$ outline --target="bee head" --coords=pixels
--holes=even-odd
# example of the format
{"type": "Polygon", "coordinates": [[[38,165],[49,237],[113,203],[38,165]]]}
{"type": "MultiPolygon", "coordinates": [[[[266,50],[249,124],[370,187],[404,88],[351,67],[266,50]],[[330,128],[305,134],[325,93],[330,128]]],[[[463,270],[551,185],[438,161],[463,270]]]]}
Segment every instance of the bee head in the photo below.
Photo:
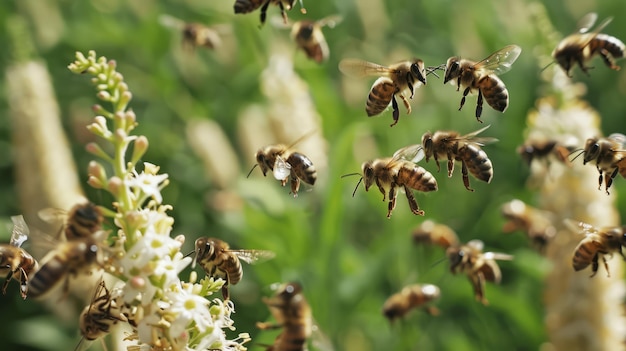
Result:
{"type": "Polygon", "coordinates": [[[426,73],[423,60],[417,59],[411,64],[410,69],[411,72],[422,84],[426,85],[426,73]]]}
{"type": "Polygon", "coordinates": [[[447,61],[445,69],[444,79],[443,83],[445,84],[449,81],[453,79],[458,77],[460,74],[460,57],[450,57],[447,61]]]}
{"type": "Polygon", "coordinates": [[[590,138],[588,139],[587,139],[585,147],[583,151],[583,164],[585,164],[599,157],[600,151],[600,143],[598,139],[596,138],[590,138]]]}
{"type": "Polygon", "coordinates": [[[362,164],[362,171],[363,175],[362,179],[364,179],[364,185],[367,192],[371,186],[374,182],[375,180],[374,173],[374,169],[373,162],[369,161],[362,164]]]}
{"type": "Polygon", "coordinates": [[[434,148],[433,137],[431,133],[427,131],[422,137],[422,147],[423,145],[426,161],[428,161],[431,156],[432,156],[434,152],[434,148]]]}

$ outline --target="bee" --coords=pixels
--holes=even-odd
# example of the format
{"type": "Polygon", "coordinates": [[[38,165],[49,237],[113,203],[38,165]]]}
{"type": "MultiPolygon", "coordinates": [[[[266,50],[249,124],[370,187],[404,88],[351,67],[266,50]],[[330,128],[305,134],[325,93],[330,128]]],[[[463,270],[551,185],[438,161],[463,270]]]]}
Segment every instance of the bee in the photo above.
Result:
{"type": "Polygon", "coordinates": [[[439,159],[447,156],[448,162],[448,176],[451,177],[454,170],[454,161],[460,161],[462,166],[462,172],[463,182],[467,190],[474,191],[469,185],[469,179],[468,172],[476,178],[489,184],[493,176],[493,167],[492,163],[485,152],[480,147],[498,140],[486,137],[480,138],[475,137],[489,127],[489,125],[474,132],[461,136],[456,131],[439,131],[432,134],[430,132],[426,133],[422,136],[422,143],[427,163],[432,156],[440,170],[439,159]]]}
{"type": "Polygon", "coordinates": [[[517,152],[529,167],[534,159],[543,159],[552,156],[564,164],[571,165],[568,157],[574,149],[573,147],[566,146],[555,140],[546,140],[538,142],[528,142],[518,147],[517,152]]]}
{"type": "Polygon", "coordinates": [[[180,32],[182,33],[182,43],[184,48],[191,49],[197,47],[205,47],[211,49],[215,49],[221,45],[221,39],[218,31],[213,27],[209,27],[200,23],[185,23],[184,21],[168,15],[161,15],[159,18],[159,22],[164,26],[180,32]]]}
{"type": "Polygon", "coordinates": [[[396,204],[396,188],[398,187],[404,190],[412,213],[423,216],[425,212],[420,209],[411,189],[423,192],[427,192],[436,191],[438,188],[436,180],[431,173],[427,171],[412,161],[420,157],[421,146],[417,145],[412,145],[403,148],[396,151],[392,157],[371,160],[362,164],[362,175],[353,193],[353,197],[359,185],[363,180],[366,192],[375,183],[380,191],[383,195],[383,202],[388,198],[388,209],[387,218],[390,218],[396,204]]]}
{"type": "Polygon", "coordinates": [[[626,260],[622,247],[626,245],[626,226],[621,226],[605,227],[598,229],[587,223],[570,220],[564,221],[573,232],[581,232],[586,235],[575,248],[572,260],[573,267],[576,272],[582,270],[592,264],[592,273],[590,277],[596,276],[599,266],[599,258],[602,258],[608,276],[610,276],[606,255],[611,255],[617,251],[626,260]]]}
{"type": "Polygon", "coordinates": [[[274,296],[261,299],[268,307],[276,323],[257,322],[257,328],[264,330],[283,328],[281,332],[276,338],[273,344],[266,349],[269,351],[303,351],[308,350],[307,342],[313,334],[314,326],[311,308],[302,292],[302,288],[300,284],[293,282],[283,284],[278,288],[274,296]]]}
{"type": "Polygon", "coordinates": [[[240,260],[250,264],[256,263],[260,259],[272,259],[275,255],[273,252],[265,250],[231,250],[229,244],[219,239],[207,237],[200,237],[195,242],[195,255],[192,267],[195,267],[196,261],[203,268],[207,275],[216,278],[220,278],[225,281],[222,287],[222,293],[225,300],[229,300],[229,285],[235,285],[240,281],[243,275],[243,271],[240,260]]]}
{"type": "Polygon", "coordinates": [[[88,348],[91,342],[105,336],[110,332],[110,328],[118,322],[127,322],[127,319],[122,312],[121,305],[106,287],[105,282],[101,280],[96,289],[90,304],[84,308],[80,315],[80,331],[82,336],[81,340],[74,351],[84,350],[88,348]]]}
{"type": "Polygon", "coordinates": [[[512,260],[513,256],[507,254],[490,252],[482,252],[484,245],[482,241],[478,240],[472,240],[463,245],[455,247],[449,247],[446,253],[450,263],[450,271],[454,274],[461,272],[467,275],[473,287],[476,299],[483,304],[487,306],[488,302],[485,296],[484,287],[486,281],[493,282],[497,284],[501,281],[501,272],[496,260],[512,260]]]}
{"type": "MultiPolygon", "coordinates": [[[[237,14],[241,13],[242,14],[249,13],[259,8],[260,8],[260,18],[261,26],[265,23],[266,19],[266,14],[268,6],[271,4],[278,6],[280,8],[282,17],[285,24],[289,21],[286,14],[286,10],[291,10],[296,1],[297,0],[236,0],[234,7],[234,13],[237,14]]],[[[306,13],[306,9],[302,8],[302,0],[300,1],[302,14],[306,13]]]]}
{"type": "Polygon", "coordinates": [[[399,110],[396,96],[401,98],[407,110],[407,114],[411,114],[411,106],[406,96],[406,92],[410,93],[409,98],[413,98],[415,89],[419,88],[422,84],[426,86],[426,72],[423,61],[419,59],[397,63],[387,67],[375,63],[354,59],[344,59],[339,64],[339,68],[344,74],[357,77],[374,76],[380,77],[373,84],[369,93],[365,111],[370,118],[383,112],[391,103],[393,111],[393,121],[392,126],[398,123],[399,117],[399,110]]]}
{"type": "Polygon", "coordinates": [[[620,67],[615,64],[614,59],[623,58],[626,47],[623,42],[612,36],[599,32],[612,21],[612,18],[607,18],[594,30],[590,32],[589,31],[597,19],[597,13],[589,13],[580,20],[577,27],[577,32],[572,34],[561,40],[552,53],[552,56],[570,78],[571,76],[570,71],[574,65],[578,64],[584,73],[589,75],[588,70],[594,67],[585,66],[585,62],[590,61],[595,54],[599,54],[602,58],[606,66],[614,70],[620,70],[620,67]]]}
{"type": "Polygon", "coordinates": [[[612,184],[613,180],[619,172],[622,177],[626,178],[626,136],[619,133],[614,133],[605,138],[591,138],[587,139],[583,152],[583,164],[590,162],[595,161],[596,167],[599,173],[599,191],[601,188],[604,177],[605,183],[605,192],[609,194],[608,190],[612,184]]]}
{"type": "Polygon", "coordinates": [[[385,302],[382,310],[384,315],[391,323],[396,319],[401,318],[413,309],[420,307],[424,307],[429,314],[436,315],[439,313],[438,309],[434,307],[425,305],[439,298],[440,296],[440,288],[431,284],[425,284],[423,285],[417,284],[404,287],[401,291],[390,296],[385,302]]]}
{"type": "Polygon", "coordinates": [[[77,276],[78,274],[90,272],[93,267],[99,265],[103,262],[102,255],[102,251],[99,245],[98,240],[94,237],[87,237],[58,243],[57,247],[46,255],[41,261],[43,262],[41,268],[32,275],[28,284],[29,296],[36,298],[41,296],[52,290],[62,281],[64,281],[63,290],[65,294],[69,291],[69,280],[70,276],[77,276]]]}
{"type": "Polygon", "coordinates": [[[298,48],[302,49],[309,58],[319,63],[320,63],[328,59],[329,53],[328,45],[322,31],[322,27],[327,26],[332,28],[341,21],[341,16],[330,16],[317,21],[304,20],[294,23],[291,30],[291,38],[295,41],[298,48]]]}
{"type": "Polygon", "coordinates": [[[26,299],[28,291],[29,276],[38,270],[39,266],[37,261],[25,250],[21,246],[27,239],[30,231],[22,215],[11,217],[13,224],[11,239],[9,244],[0,244],[0,276],[5,276],[5,281],[2,287],[3,294],[6,294],[7,288],[9,283],[12,278],[20,283],[20,293],[22,298],[26,299]]]}
{"type": "Polygon", "coordinates": [[[431,220],[426,220],[412,231],[412,237],[415,243],[421,244],[423,243],[440,246],[445,249],[452,246],[459,246],[459,240],[457,235],[453,229],[446,225],[437,223],[431,220]]]}
{"type": "Polygon", "coordinates": [[[516,45],[509,45],[493,53],[483,60],[476,62],[456,56],[448,59],[446,64],[444,78],[444,84],[456,78],[457,92],[461,87],[465,87],[459,109],[460,111],[463,106],[467,95],[474,89],[478,90],[478,97],[476,111],[475,115],[478,121],[482,123],[480,117],[482,113],[483,97],[492,108],[503,113],[507,109],[509,102],[509,95],[505,85],[498,76],[509,71],[521,52],[521,48],[516,45]]]}
{"type": "Polygon", "coordinates": [[[515,199],[506,203],[501,206],[501,212],[507,221],[503,227],[503,232],[508,233],[519,230],[524,231],[534,246],[539,252],[543,253],[547,245],[555,236],[557,231],[553,224],[552,213],[540,210],[526,204],[522,200],[515,199]]]}
{"type": "Polygon", "coordinates": [[[301,181],[313,186],[317,178],[317,172],[311,160],[303,154],[292,150],[293,145],[309,135],[305,135],[290,146],[282,144],[269,145],[258,150],[255,156],[257,162],[247,175],[249,176],[257,165],[259,166],[264,176],[271,170],[275,178],[281,181],[282,186],[285,186],[288,180],[290,181],[291,191],[295,197],[297,197],[301,181]]]}
{"type": "Polygon", "coordinates": [[[76,204],[66,213],[60,209],[48,208],[39,211],[39,216],[45,221],[53,223],[61,217],[65,217],[65,222],[62,230],[66,240],[70,241],[93,237],[97,233],[101,231],[104,218],[101,208],[90,202],[76,204]]]}

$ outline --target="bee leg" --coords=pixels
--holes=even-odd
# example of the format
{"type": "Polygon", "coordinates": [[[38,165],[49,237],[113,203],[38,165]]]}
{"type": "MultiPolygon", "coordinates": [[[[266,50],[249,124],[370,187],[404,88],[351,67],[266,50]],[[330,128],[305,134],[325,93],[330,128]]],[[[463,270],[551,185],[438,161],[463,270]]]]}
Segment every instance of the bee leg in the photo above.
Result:
{"type": "Polygon", "coordinates": [[[611,174],[610,176],[605,176],[605,189],[608,196],[609,192],[608,190],[612,184],[613,180],[616,176],[618,172],[618,170],[620,169],[616,168],[615,169],[611,174]]]}
{"type": "Polygon", "coordinates": [[[480,302],[484,305],[488,305],[489,304],[487,300],[484,295],[484,290],[485,280],[483,274],[484,273],[479,272],[475,275],[470,276],[470,280],[473,286],[476,300],[480,302]]]}
{"type": "Polygon", "coordinates": [[[460,105],[459,110],[460,111],[465,103],[466,97],[469,93],[470,91],[470,87],[467,87],[464,91],[462,97],[460,105]]]}
{"type": "MultiPolygon", "coordinates": [[[[261,7],[260,12],[260,23],[259,27],[262,27],[264,24],[266,20],[266,14],[270,1],[268,1],[261,7]]],[[[278,3],[281,8],[282,11],[282,3],[278,3]]],[[[286,24],[286,21],[285,22],[286,24]]]]}
{"type": "Polygon", "coordinates": [[[389,126],[393,127],[396,123],[397,125],[399,118],[399,108],[397,102],[395,98],[395,94],[393,95],[392,96],[392,108],[393,110],[392,114],[394,122],[389,126]]]}
{"type": "Polygon", "coordinates": [[[230,300],[229,299],[229,285],[228,276],[226,276],[226,279],[221,289],[224,301],[230,300]]]}
{"type": "MultiPolygon", "coordinates": [[[[28,287],[28,276],[24,269],[20,267],[19,269],[20,273],[20,293],[23,299],[26,299],[27,295],[28,287]]],[[[5,286],[3,286],[3,293],[5,293],[7,283],[5,281],[5,286]]]]}
{"type": "Polygon", "coordinates": [[[440,166],[437,154],[438,153],[434,153],[433,157],[438,169],[438,173],[440,170],[440,166]]]}
{"type": "Polygon", "coordinates": [[[405,106],[407,110],[407,114],[410,114],[412,110],[409,102],[405,96],[401,94],[399,94],[400,98],[402,99],[405,106]]]}
{"type": "Polygon", "coordinates": [[[386,193],[385,189],[382,184],[377,177],[376,182],[377,186],[379,190],[383,195],[383,203],[386,199],[386,193]]]}
{"type": "Polygon", "coordinates": [[[298,197],[298,192],[300,184],[300,179],[294,174],[292,174],[291,177],[290,186],[291,184],[291,193],[293,194],[294,198],[298,197]]]}
{"type": "Polygon", "coordinates": [[[449,151],[447,156],[448,158],[447,170],[448,168],[448,177],[452,177],[452,176],[454,169],[454,161],[453,156],[449,151]]]}
{"type": "Polygon", "coordinates": [[[465,162],[463,160],[462,162],[462,176],[464,185],[466,188],[468,190],[473,192],[475,190],[469,187],[469,179],[467,166],[465,162]]]}
{"type": "Polygon", "coordinates": [[[406,77],[407,85],[409,89],[410,93],[411,91],[410,99],[412,99],[414,95],[414,88],[412,83],[411,82],[410,73],[407,73],[406,77]]]}
{"type": "Polygon", "coordinates": [[[257,322],[256,325],[257,328],[261,330],[279,329],[283,327],[283,325],[279,324],[270,323],[266,322],[257,322]]]}
{"type": "Polygon", "coordinates": [[[602,49],[598,51],[600,52],[599,53],[603,59],[605,64],[610,68],[614,70],[620,70],[620,67],[616,65],[615,64],[613,60],[611,58],[609,53],[606,49],[602,49]]]}
{"type": "Polygon", "coordinates": [[[416,215],[424,216],[424,211],[419,209],[419,207],[417,202],[411,190],[411,189],[406,186],[404,186],[406,196],[408,200],[411,211],[416,215]]]}
{"type": "Polygon", "coordinates": [[[480,119],[481,113],[482,115],[483,99],[482,90],[480,89],[478,89],[478,94],[476,111],[475,115],[477,120],[481,123],[483,123],[484,122],[480,119]]]}
{"type": "Polygon", "coordinates": [[[457,79],[457,91],[459,91],[461,86],[461,75],[459,75],[457,79]]]}
{"type": "Polygon", "coordinates": [[[389,191],[389,196],[388,211],[387,218],[389,218],[389,220],[394,209],[396,204],[395,189],[395,184],[392,184],[392,185],[389,191]]]}
{"type": "Polygon", "coordinates": [[[594,277],[597,273],[599,267],[598,258],[598,254],[596,253],[593,258],[592,261],[592,273],[590,276],[590,278],[594,277]]]}
{"type": "Polygon", "coordinates": [[[601,190],[601,188],[603,181],[603,171],[598,168],[599,173],[599,177],[598,184],[599,182],[598,190],[601,190]]]}
{"type": "Polygon", "coordinates": [[[11,270],[7,276],[6,276],[4,284],[3,282],[2,290],[3,294],[7,295],[6,294],[7,288],[11,278],[14,274],[13,270],[12,272],[11,270]]]}
{"type": "Polygon", "coordinates": [[[606,258],[603,254],[602,258],[604,266],[607,272],[607,277],[610,277],[610,273],[608,263],[606,258]]]}

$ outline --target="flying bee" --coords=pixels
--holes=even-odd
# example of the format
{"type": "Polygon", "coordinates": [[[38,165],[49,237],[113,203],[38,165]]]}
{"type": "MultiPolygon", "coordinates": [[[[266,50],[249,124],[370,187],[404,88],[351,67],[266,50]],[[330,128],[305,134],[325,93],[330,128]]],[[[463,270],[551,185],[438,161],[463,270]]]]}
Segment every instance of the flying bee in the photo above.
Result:
{"type": "Polygon", "coordinates": [[[388,198],[388,209],[387,218],[390,218],[396,204],[396,187],[403,189],[407,198],[412,213],[424,216],[424,211],[420,209],[411,189],[424,192],[436,191],[438,188],[436,180],[431,173],[413,162],[423,154],[420,145],[411,145],[396,151],[392,157],[371,160],[362,164],[362,175],[353,193],[353,197],[359,185],[363,180],[366,192],[375,183],[379,190],[383,195],[383,202],[388,198]]]}
{"type": "Polygon", "coordinates": [[[128,320],[122,312],[121,305],[113,295],[107,288],[103,280],[101,280],[97,287],[90,304],[84,308],[80,315],[80,331],[82,336],[81,340],[74,351],[79,351],[86,350],[93,341],[109,334],[111,327],[118,322],[125,322],[128,320]]]}
{"type": "Polygon", "coordinates": [[[551,213],[533,207],[526,204],[522,200],[515,199],[502,205],[501,212],[504,217],[507,221],[503,227],[503,232],[508,233],[520,230],[525,232],[535,248],[541,253],[545,252],[546,245],[555,237],[557,231],[553,224],[553,217],[551,213]]]}
{"type": "Polygon", "coordinates": [[[578,64],[584,73],[589,75],[588,70],[594,68],[584,64],[591,60],[595,54],[599,54],[602,58],[606,66],[614,70],[620,70],[620,67],[615,64],[614,59],[624,58],[624,52],[626,48],[623,42],[612,36],[599,32],[612,21],[611,17],[605,19],[594,31],[588,32],[595,23],[597,19],[597,13],[589,13],[582,18],[578,23],[577,28],[577,32],[572,34],[561,40],[552,53],[552,56],[570,78],[571,76],[570,71],[574,65],[578,64]]]}
{"type": "Polygon", "coordinates": [[[446,65],[444,79],[444,84],[456,78],[457,92],[461,87],[465,87],[459,109],[460,111],[463,106],[467,95],[474,89],[478,90],[478,95],[476,111],[475,115],[478,121],[482,123],[480,117],[482,113],[483,97],[492,108],[503,113],[507,109],[509,102],[509,95],[505,85],[498,76],[509,71],[521,52],[521,48],[516,45],[509,45],[493,53],[483,60],[476,62],[456,56],[448,59],[446,65]]]}
{"type": "Polygon", "coordinates": [[[312,315],[312,311],[302,291],[302,287],[299,283],[291,282],[280,285],[273,296],[269,298],[263,298],[262,300],[267,306],[276,323],[261,322],[257,322],[257,328],[263,330],[278,329],[282,329],[281,333],[277,336],[273,344],[269,346],[266,350],[271,351],[304,351],[308,350],[307,343],[310,338],[318,350],[331,351],[333,348],[330,342],[315,323],[312,315]]]}
{"type": "MultiPolygon", "coordinates": [[[[296,0],[236,0],[234,7],[234,14],[240,14],[238,13],[244,14],[252,12],[260,7],[260,18],[261,26],[265,23],[266,19],[266,13],[269,6],[271,4],[278,6],[280,8],[282,17],[285,24],[288,23],[288,19],[286,13],[287,10],[291,10],[295,4],[296,0]]],[[[300,0],[301,7],[301,11],[303,14],[306,13],[306,9],[302,5],[302,0],[300,0]]]]}
{"type": "Polygon", "coordinates": [[[99,240],[94,237],[86,237],[58,243],[57,247],[46,255],[42,260],[41,268],[32,275],[28,284],[29,295],[35,298],[39,297],[54,289],[61,281],[64,281],[63,290],[65,294],[69,291],[69,280],[71,276],[76,276],[83,273],[89,273],[94,267],[102,265],[103,259],[102,249],[99,244],[99,240]]]}
{"type": "Polygon", "coordinates": [[[412,237],[415,243],[421,244],[423,243],[440,246],[445,249],[452,246],[459,246],[459,240],[457,235],[453,229],[446,225],[437,223],[431,220],[426,220],[412,231],[412,237]]]}
{"type": "Polygon", "coordinates": [[[454,274],[461,272],[467,275],[473,287],[476,299],[484,305],[488,304],[484,291],[484,286],[486,281],[493,282],[497,284],[501,282],[501,272],[496,260],[512,260],[513,256],[507,254],[490,252],[482,252],[484,244],[479,240],[471,240],[466,244],[455,247],[449,247],[446,253],[450,263],[450,271],[454,274]]]}
{"type": "Polygon", "coordinates": [[[585,236],[575,248],[572,263],[576,272],[584,269],[591,264],[592,266],[592,273],[590,277],[596,276],[599,266],[599,258],[602,258],[608,276],[610,276],[606,255],[612,256],[614,252],[619,252],[622,257],[626,260],[622,247],[626,245],[626,226],[621,226],[605,227],[598,229],[587,223],[570,220],[564,221],[573,232],[582,232],[585,236]]]}
{"type": "Polygon", "coordinates": [[[260,259],[272,259],[275,255],[273,252],[265,250],[231,250],[227,242],[214,238],[202,237],[195,240],[195,255],[192,267],[195,267],[196,261],[203,268],[207,275],[216,278],[220,278],[225,281],[222,287],[222,293],[225,300],[229,299],[229,285],[235,285],[240,281],[243,275],[243,271],[240,260],[250,264],[256,263],[260,259]]]}
{"type": "Polygon", "coordinates": [[[366,108],[367,115],[371,117],[382,113],[391,103],[393,111],[393,122],[390,126],[394,126],[399,121],[399,108],[396,100],[396,96],[401,98],[407,110],[407,114],[411,114],[411,106],[405,94],[410,93],[409,98],[413,98],[415,89],[419,88],[422,84],[426,86],[426,72],[423,61],[419,59],[397,63],[387,67],[375,63],[354,59],[344,59],[339,64],[339,68],[344,74],[356,77],[376,76],[380,77],[373,84],[369,93],[366,108]]]}
{"type": "Polygon", "coordinates": [[[598,138],[596,137],[587,139],[583,152],[583,164],[587,164],[588,162],[595,161],[596,167],[599,173],[599,185],[598,189],[601,189],[603,178],[605,182],[605,192],[609,194],[608,190],[612,184],[613,180],[619,172],[622,177],[626,178],[626,136],[619,133],[614,133],[605,138],[598,138]]]}
{"type": "Polygon", "coordinates": [[[282,144],[269,145],[258,150],[255,156],[257,162],[247,175],[249,176],[257,165],[259,166],[264,176],[271,170],[275,178],[281,181],[282,186],[285,186],[288,180],[290,181],[291,191],[296,198],[297,196],[301,181],[313,186],[317,178],[317,172],[311,160],[303,154],[292,150],[293,145],[309,135],[307,134],[289,146],[282,144]]]}
{"type": "Polygon", "coordinates": [[[2,287],[3,294],[6,294],[7,288],[9,283],[12,278],[20,283],[20,293],[23,299],[27,299],[29,276],[38,270],[38,262],[29,253],[24,250],[21,246],[27,239],[30,231],[22,215],[11,217],[13,224],[11,239],[9,244],[0,244],[0,276],[5,276],[5,281],[2,287]]]}
{"type": "Polygon", "coordinates": [[[413,309],[420,307],[424,307],[429,314],[433,315],[437,315],[439,312],[437,308],[430,306],[425,306],[429,303],[439,298],[440,294],[440,288],[431,284],[425,284],[423,285],[417,284],[404,287],[401,291],[390,296],[385,302],[382,310],[384,315],[391,323],[396,319],[401,318],[413,309]]]}
{"type": "Polygon", "coordinates": [[[474,132],[461,136],[456,131],[438,131],[433,134],[429,132],[425,133],[422,137],[422,144],[427,163],[432,156],[440,170],[439,159],[448,158],[448,176],[451,177],[454,170],[454,161],[460,161],[462,166],[462,172],[463,182],[467,190],[474,191],[469,185],[469,179],[468,172],[476,178],[489,184],[493,176],[493,166],[487,155],[480,147],[498,140],[497,139],[485,137],[479,138],[475,137],[489,127],[489,125],[474,132]]]}
{"type": "Polygon", "coordinates": [[[161,15],[159,18],[159,22],[164,26],[173,29],[182,33],[182,43],[184,48],[191,49],[198,47],[205,47],[211,49],[219,48],[222,42],[218,30],[214,27],[210,27],[200,23],[186,23],[181,20],[168,15],[161,15]]]}
{"type": "Polygon", "coordinates": [[[291,38],[295,41],[298,48],[302,49],[309,58],[319,63],[320,63],[328,59],[329,53],[329,48],[321,28],[325,26],[332,28],[341,21],[341,16],[330,16],[317,21],[304,20],[294,23],[291,30],[291,38]]]}
{"type": "Polygon", "coordinates": [[[533,142],[527,142],[517,148],[517,152],[529,167],[534,160],[539,159],[545,159],[552,156],[564,164],[571,165],[568,157],[574,149],[573,147],[563,145],[563,144],[555,140],[543,140],[545,141],[533,142]]]}
{"type": "Polygon", "coordinates": [[[66,214],[63,210],[52,208],[47,208],[39,211],[39,216],[45,221],[52,223],[56,222],[61,218],[65,217],[65,222],[63,228],[63,232],[66,240],[70,241],[80,239],[92,237],[101,231],[104,218],[101,208],[90,202],[76,204],[66,214]]]}

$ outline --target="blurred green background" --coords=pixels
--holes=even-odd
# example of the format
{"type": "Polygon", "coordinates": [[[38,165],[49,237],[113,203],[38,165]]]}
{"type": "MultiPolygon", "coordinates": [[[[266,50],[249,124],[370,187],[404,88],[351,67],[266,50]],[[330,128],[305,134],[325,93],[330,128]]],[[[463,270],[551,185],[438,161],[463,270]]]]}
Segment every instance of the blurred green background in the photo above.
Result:
{"type": "MultiPolygon", "coordinates": [[[[97,102],[87,78],[71,74],[66,68],[77,51],[93,50],[115,61],[134,95],[131,105],[140,122],[137,132],[152,141],[145,160],[161,166],[161,171],[170,175],[171,184],[163,191],[165,202],[174,206],[175,232],[187,234],[186,252],[198,236],[217,236],[237,248],[274,250],[276,259],[244,268],[245,278],[230,292],[237,307],[233,317],[238,332],[249,332],[253,339],[250,350],[272,342],[277,332],[258,332],[253,323],[270,318],[259,298],[270,294],[270,283],[293,280],[301,281],[317,322],[337,350],[537,350],[547,338],[543,325],[542,282],[550,264],[532,250],[523,234],[503,235],[499,205],[516,197],[533,204],[535,194],[525,186],[528,170],[514,150],[523,142],[527,114],[549,89],[539,77],[557,40],[575,30],[577,20],[589,11],[596,11],[601,19],[624,11],[623,1],[484,1],[457,1],[359,0],[305,1],[306,16],[296,7],[288,13],[290,20],[317,19],[338,13],[344,20],[334,28],[323,28],[331,51],[329,60],[321,65],[307,59],[289,39],[289,31],[273,27],[271,18],[280,16],[276,6],[268,8],[268,23],[259,29],[259,13],[233,15],[232,0],[198,1],[104,0],[19,0],[0,3],[0,40],[5,44],[0,56],[3,68],[25,58],[18,53],[21,46],[33,45],[29,58],[45,61],[52,77],[64,124],[82,180],[86,180],[86,166],[92,158],[83,148],[92,138],[83,128],[93,117],[88,107],[97,102]],[[391,111],[370,119],[364,114],[365,97],[374,79],[345,78],[336,68],[343,57],[358,58],[386,65],[414,57],[422,58],[429,67],[440,64],[453,54],[479,60],[510,43],[519,45],[524,50],[510,72],[502,76],[511,96],[509,109],[502,115],[485,105],[482,120],[492,126],[483,134],[500,140],[484,148],[493,162],[495,174],[491,185],[470,179],[475,192],[464,190],[459,168],[449,180],[432,162],[422,165],[438,178],[439,192],[415,195],[426,217],[412,216],[402,194],[391,220],[386,219],[386,206],[376,188],[367,193],[361,188],[352,196],[358,177],[339,178],[345,174],[356,172],[367,158],[388,156],[402,146],[419,142],[424,132],[446,129],[467,133],[482,127],[473,116],[476,96],[469,96],[463,111],[456,111],[462,94],[431,75],[412,101],[413,113],[407,116],[402,104],[399,124],[390,129],[391,111]],[[316,111],[321,117],[320,132],[326,140],[327,166],[320,169],[320,185],[303,189],[296,200],[270,176],[263,178],[258,170],[246,179],[254,160],[241,139],[241,114],[252,105],[264,108],[269,104],[261,89],[262,74],[275,50],[285,46],[297,74],[306,82],[316,111]],[[502,285],[487,284],[488,307],[475,302],[467,277],[449,274],[443,250],[412,245],[410,231],[427,218],[450,225],[463,240],[483,239],[487,250],[514,254],[515,261],[501,263],[502,285]],[[240,173],[229,189],[219,189],[186,139],[188,122],[199,119],[213,120],[222,128],[237,156],[240,173]],[[431,283],[441,286],[440,316],[432,317],[420,310],[391,325],[380,312],[386,298],[409,283],[431,283]],[[213,51],[202,48],[183,50],[180,33],[158,23],[164,13],[185,21],[224,26],[222,48],[213,51]],[[7,28],[21,20],[25,25],[24,39],[15,44],[7,28]],[[536,19],[543,11],[560,36],[545,37],[553,29],[540,27],[536,19]],[[221,198],[234,199],[234,206],[219,206],[221,198]]],[[[79,339],[76,322],[58,323],[34,301],[22,301],[12,284],[9,294],[0,297],[0,346],[6,350],[72,350],[79,339]]],[[[603,133],[623,132],[626,71],[611,71],[596,58],[590,78],[575,68],[573,77],[587,86],[586,100],[600,112],[603,133]]],[[[0,218],[21,213],[15,186],[7,100],[0,98],[0,176],[0,218]]],[[[603,31],[619,38],[626,39],[626,22],[619,17],[603,31]]],[[[88,198],[100,204],[111,204],[108,196],[84,185],[88,198]]],[[[613,192],[624,192],[626,181],[617,178],[613,192]]],[[[2,78],[0,94],[7,97],[6,84],[2,78]]],[[[302,134],[294,133],[285,143],[298,139],[302,134]]],[[[8,241],[9,231],[1,229],[8,241]]]]}

